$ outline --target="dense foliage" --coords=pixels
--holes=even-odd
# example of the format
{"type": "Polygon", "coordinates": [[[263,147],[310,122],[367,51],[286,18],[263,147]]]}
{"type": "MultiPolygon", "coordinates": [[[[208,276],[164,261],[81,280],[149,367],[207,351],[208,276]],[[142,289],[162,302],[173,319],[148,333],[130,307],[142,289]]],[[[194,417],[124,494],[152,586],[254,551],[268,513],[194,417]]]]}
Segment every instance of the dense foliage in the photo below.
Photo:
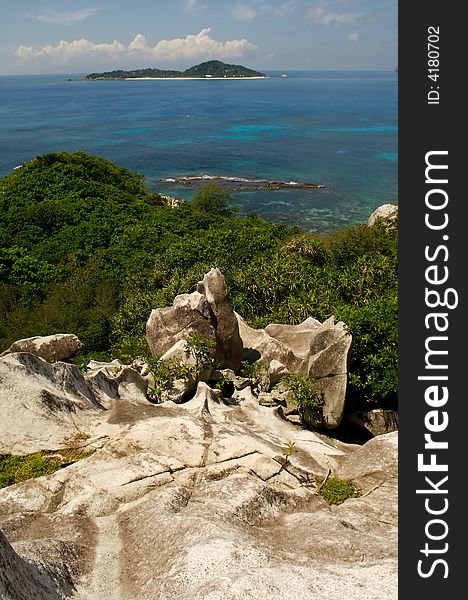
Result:
{"type": "Polygon", "coordinates": [[[192,202],[192,208],[208,214],[216,214],[222,216],[233,216],[237,211],[231,206],[232,200],[232,196],[228,190],[218,183],[213,182],[205,184],[198,190],[194,194],[192,202]]]}
{"type": "Polygon", "coordinates": [[[207,76],[216,77],[265,77],[263,73],[247,68],[241,65],[227,64],[218,60],[211,60],[189,68],[184,71],[170,70],[163,70],[155,68],[151,68],[128,70],[116,70],[109,72],[93,73],[86,76],[83,78],[89,80],[102,79],[122,79],[147,77],[154,78],[173,78],[196,77],[203,77],[207,76]]]}
{"type": "Polygon", "coordinates": [[[193,291],[196,282],[213,266],[218,266],[226,277],[234,307],[254,326],[263,326],[270,322],[298,323],[311,315],[321,321],[333,315],[347,323],[354,337],[350,370],[350,394],[356,398],[394,402],[397,389],[397,236],[394,228],[358,226],[326,236],[301,232],[296,228],[272,224],[252,215],[240,218],[223,211],[214,214],[207,203],[185,203],[175,210],[164,205],[158,195],[146,190],[142,176],[95,157],[80,153],[57,153],[35,158],[0,181],[0,350],[18,338],[62,332],[76,333],[86,346],[86,352],[127,359],[148,353],[144,337],[145,323],[152,308],[171,304],[175,294],[193,291]]]}

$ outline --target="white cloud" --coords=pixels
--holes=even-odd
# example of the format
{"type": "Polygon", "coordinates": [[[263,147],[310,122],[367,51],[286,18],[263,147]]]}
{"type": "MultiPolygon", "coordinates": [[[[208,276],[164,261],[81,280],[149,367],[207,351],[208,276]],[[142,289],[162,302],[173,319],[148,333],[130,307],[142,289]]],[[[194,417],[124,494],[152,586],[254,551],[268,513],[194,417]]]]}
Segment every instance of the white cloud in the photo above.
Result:
{"type": "Polygon", "coordinates": [[[327,26],[336,26],[338,27],[350,24],[356,21],[361,16],[353,13],[339,12],[333,12],[327,9],[328,8],[326,4],[321,4],[321,5],[306,7],[305,14],[306,18],[313,24],[327,26]]]}
{"type": "Polygon", "coordinates": [[[296,0],[289,0],[282,3],[279,7],[275,7],[270,5],[262,5],[259,9],[259,13],[262,15],[271,15],[277,17],[283,17],[290,13],[294,9],[296,8],[296,0]]]}
{"type": "Polygon", "coordinates": [[[360,41],[361,37],[359,33],[351,33],[348,35],[348,39],[353,42],[357,42],[360,41]]]}
{"type": "Polygon", "coordinates": [[[207,5],[202,3],[201,4],[199,0],[184,0],[184,7],[187,13],[195,13],[200,12],[206,9],[207,5]]]}
{"type": "Polygon", "coordinates": [[[16,56],[24,61],[32,61],[46,58],[54,60],[62,64],[82,61],[87,58],[110,60],[136,58],[169,61],[180,59],[203,59],[218,58],[222,59],[239,58],[258,48],[246,39],[237,39],[220,42],[210,37],[211,28],[205,28],[195,35],[188,35],[184,38],[177,38],[169,40],[160,40],[156,45],[151,46],[143,34],[138,34],[127,46],[116,40],[111,43],[95,43],[82,38],[71,42],[61,41],[55,46],[50,45],[37,49],[26,46],[19,46],[16,51],[16,56]]]}
{"type": "Polygon", "coordinates": [[[49,45],[37,50],[32,47],[23,46],[19,46],[16,52],[16,56],[24,61],[28,61],[40,58],[47,58],[56,59],[62,63],[73,62],[74,60],[92,56],[96,57],[111,58],[118,57],[124,55],[126,51],[126,46],[115,40],[111,43],[94,43],[82,38],[73,42],[61,41],[55,46],[49,45]]]}
{"type": "Polygon", "coordinates": [[[247,21],[255,19],[257,15],[257,11],[243,3],[236,3],[231,9],[231,15],[238,20],[247,21]]]}
{"type": "Polygon", "coordinates": [[[261,4],[256,2],[254,7],[241,2],[236,3],[231,9],[231,16],[239,20],[246,21],[252,20],[258,17],[270,16],[277,17],[284,17],[294,9],[296,5],[296,0],[288,0],[275,7],[270,4],[261,4]]]}
{"type": "Polygon", "coordinates": [[[50,9],[46,9],[37,13],[26,13],[27,16],[36,20],[52,24],[63,25],[67,25],[79,22],[91,16],[102,9],[98,7],[93,8],[86,8],[75,11],[58,11],[50,9]]]}

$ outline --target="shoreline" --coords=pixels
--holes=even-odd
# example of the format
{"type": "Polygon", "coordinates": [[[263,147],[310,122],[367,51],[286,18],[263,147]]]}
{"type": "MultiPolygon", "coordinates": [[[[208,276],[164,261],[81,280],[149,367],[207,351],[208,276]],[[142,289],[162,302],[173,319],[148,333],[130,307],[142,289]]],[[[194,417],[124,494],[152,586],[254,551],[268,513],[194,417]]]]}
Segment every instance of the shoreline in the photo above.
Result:
{"type": "Polygon", "coordinates": [[[140,81],[155,80],[159,81],[176,80],[236,80],[269,79],[271,76],[260,77],[262,76],[247,76],[243,77],[150,77],[108,78],[104,78],[84,79],[90,81],[140,81]]]}

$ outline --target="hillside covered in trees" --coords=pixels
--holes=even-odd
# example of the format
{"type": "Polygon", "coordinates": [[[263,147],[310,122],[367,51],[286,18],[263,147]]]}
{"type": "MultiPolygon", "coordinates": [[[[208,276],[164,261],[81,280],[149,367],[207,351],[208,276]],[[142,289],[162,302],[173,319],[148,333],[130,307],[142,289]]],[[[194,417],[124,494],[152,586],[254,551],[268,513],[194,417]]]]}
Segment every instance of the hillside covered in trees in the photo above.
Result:
{"type": "Polygon", "coordinates": [[[143,177],[100,158],[81,153],[56,153],[36,157],[0,181],[0,352],[19,338],[63,332],[74,333],[84,342],[86,356],[130,360],[148,353],[144,336],[146,320],[152,308],[169,305],[177,293],[191,292],[199,279],[212,267],[217,266],[225,275],[234,308],[256,328],[271,322],[295,324],[310,316],[323,320],[333,314],[348,325],[353,336],[349,395],[372,404],[375,399],[391,405],[397,400],[397,228],[357,226],[324,236],[268,222],[254,215],[236,216],[223,190],[199,190],[195,202],[171,208],[145,186],[143,177]]]}
{"type": "Polygon", "coordinates": [[[216,77],[266,77],[263,73],[248,68],[241,65],[228,64],[218,60],[210,60],[191,67],[184,71],[170,70],[163,70],[155,68],[151,68],[128,70],[115,70],[110,72],[94,73],[87,75],[83,79],[87,80],[149,78],[183,78],[216,77]]]}

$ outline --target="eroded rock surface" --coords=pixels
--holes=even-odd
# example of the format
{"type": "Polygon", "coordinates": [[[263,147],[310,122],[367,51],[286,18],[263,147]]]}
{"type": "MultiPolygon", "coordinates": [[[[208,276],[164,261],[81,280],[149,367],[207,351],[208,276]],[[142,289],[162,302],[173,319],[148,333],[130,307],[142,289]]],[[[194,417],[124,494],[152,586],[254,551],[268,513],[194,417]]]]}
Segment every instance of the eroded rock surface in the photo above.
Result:
{"type": "Polygon", "coordinates": [[[134,369],[120,365],[103,363],[90,369],[85,375],[74,365],[62,362],[52,364],[37,356],[26,353],[12,353],[0,358],[0,453],[16,454],[20,455],[45,450],[62,448],[67,439],[83,431],[92,437],[100,431],[101,424],[106,420],[105,413],[112,401],[126,399],[134,404],[139,403],[149,404],[145,394],[147,383],[134,369]]]}
{"type": "MultiPolygon", "coordinates": [[[[359,448],[292,425],[280,417],[276,409],[260,406],[249,387],[236,391],[235,398],[228,400],[202,382],[192,400],[179,406],[171,402],[154,405],[122,399],[110,400],[107,410],[100,413],[107,438],[91,456],[49,476],[28,481],[0,490],[0,525],[13,547],[2,538],[3,582],[19,576],[31,598],[72,598],[76,600],[166,600],[255,598],[261,600],[311,598],[334,600],[342,594],[351,599],[373,598],[396,599],[397,434],[387,434],[359,448]],[[329,473],[355,480],[367,495],[332,508],[316,491],[317,480],[329,473]],[[285,447],[296,444],[296,451],[287,457],[285,447]],[[20,569],[27,558],[30,571],[20,569]],[[34,577],[46,569],[46,579],[34,577]],[[41,587],[54,592],[44,596],[41,587]]],[[[19,586],[10,600],[27,598],[19,586]]]]}
{"type": "Polygon", "coordinates": [[[316,427],[327,429],[332,429],[338,427],[343,417],[346,397],[348,360],[352,339],[343,322],[335,323],[333,316],[322,323],[310,317],[302,323],[297,325],[282,325],[272,324],[263,329],[254,329],[248,326],[240,315],[236,315],[239,323],[239,329],[243,341],[245,357],[262,362],[268,365],[274,364],[277,375],[270,383],[274,384],[284,373],[298,373],[307,377],[313,377],[316,381],[316,389],[323,404],[323,414],[305,411],[304,416],[307,422],[316,427]]]}

